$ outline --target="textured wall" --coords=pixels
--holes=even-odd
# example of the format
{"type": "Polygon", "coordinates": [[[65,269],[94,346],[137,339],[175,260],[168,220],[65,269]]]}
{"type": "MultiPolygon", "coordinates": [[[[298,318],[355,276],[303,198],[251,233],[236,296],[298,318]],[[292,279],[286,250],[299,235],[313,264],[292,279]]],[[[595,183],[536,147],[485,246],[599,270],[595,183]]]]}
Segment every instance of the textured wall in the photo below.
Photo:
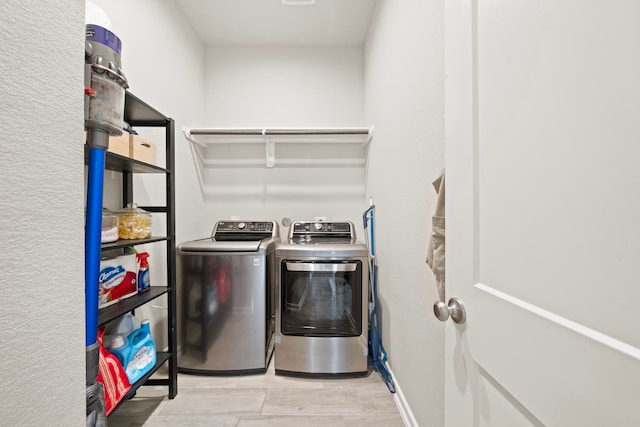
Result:
{"type": "Polygon", "coordinates": [[[375,124],[376,134],[371,150],[369,185],[376,204],[376,244],[379,267],[379,291],[382,304],[383,338],[395,376],[420,426],[439,426],[443,424],[444,327],[433,316],[431,307],[437,296],[433,275],[425,263],[428,236],[436,197],[431,184],[444,167],[444,16],[442,1],[407,0],[379,0],[365,49],[365,120],[375,124]]]}
{"type": "Polygon", "coordinates": [[[0,239],[4,247],[0,279],[0,336],[2,363],[0,376],[3,392],[0,407],[0,426],[50,425],[83,426],[85,414],[85,370],[83,245],[83,95],[84,0],[62,0],[47,2],[31,2],[8,0],[0,3],[0,117],[0,193],[2,197],[2,214],[0,218],[0,239]]]}

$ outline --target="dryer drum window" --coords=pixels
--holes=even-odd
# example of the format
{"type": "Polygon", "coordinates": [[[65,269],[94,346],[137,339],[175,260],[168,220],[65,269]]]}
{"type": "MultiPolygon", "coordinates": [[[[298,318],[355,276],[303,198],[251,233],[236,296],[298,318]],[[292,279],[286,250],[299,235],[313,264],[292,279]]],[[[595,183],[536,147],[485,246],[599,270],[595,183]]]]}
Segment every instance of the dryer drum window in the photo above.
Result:
{"type": "Polygon", "coordinates": [[[358,261],[299,261],[283,261],[281,266],[282,288],[281,298],[282,316],[281,332],[285,335],[322,337],[359,336],[362,332],[362,263],[358,261]]]}

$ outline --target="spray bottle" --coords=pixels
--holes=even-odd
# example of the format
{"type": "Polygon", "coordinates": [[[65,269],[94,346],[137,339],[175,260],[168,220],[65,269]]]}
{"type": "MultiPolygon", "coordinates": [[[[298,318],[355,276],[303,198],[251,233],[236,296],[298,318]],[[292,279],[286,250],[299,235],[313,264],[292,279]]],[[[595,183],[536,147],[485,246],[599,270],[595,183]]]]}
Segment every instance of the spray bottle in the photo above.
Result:
{"type": "Polygon", "coordinates": [[[150,287],[150,283],[149,266],[148,261],[149,253],[145,252],[136,254],[138,261],[139,265],[138,274],[138,292],[143,292],[148,291],[150,287]]]}

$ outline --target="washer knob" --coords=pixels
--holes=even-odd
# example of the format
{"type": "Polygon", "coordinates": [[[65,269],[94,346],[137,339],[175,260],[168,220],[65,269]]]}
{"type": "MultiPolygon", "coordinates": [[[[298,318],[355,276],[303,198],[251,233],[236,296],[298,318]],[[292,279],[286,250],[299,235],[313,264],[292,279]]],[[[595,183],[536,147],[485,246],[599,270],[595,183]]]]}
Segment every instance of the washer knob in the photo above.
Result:
{"type": "Polygon", "coordinates": [[[246,225],[244,222],[240,222],[238,225],[238,229],[242,230],[243,229],[247,226],[246,225]]]}
{"type": "Polygon", "coordinates": [[[315,222],[314,227],[316,231],[321,231],[323,229],[323,225],[320,223],[316,223],[315,222]]]}

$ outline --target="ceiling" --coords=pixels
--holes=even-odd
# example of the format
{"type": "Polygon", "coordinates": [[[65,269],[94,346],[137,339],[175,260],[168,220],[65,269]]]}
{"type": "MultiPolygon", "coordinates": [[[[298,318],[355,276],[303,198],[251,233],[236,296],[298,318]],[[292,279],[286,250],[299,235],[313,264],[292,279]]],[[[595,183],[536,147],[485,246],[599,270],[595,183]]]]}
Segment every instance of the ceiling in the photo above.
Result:
{"type": "Polygon", "coordinates": [[[362,45],[365,41],[376,0],[175,0],[205,44],[212,45],[362,45]]]}

